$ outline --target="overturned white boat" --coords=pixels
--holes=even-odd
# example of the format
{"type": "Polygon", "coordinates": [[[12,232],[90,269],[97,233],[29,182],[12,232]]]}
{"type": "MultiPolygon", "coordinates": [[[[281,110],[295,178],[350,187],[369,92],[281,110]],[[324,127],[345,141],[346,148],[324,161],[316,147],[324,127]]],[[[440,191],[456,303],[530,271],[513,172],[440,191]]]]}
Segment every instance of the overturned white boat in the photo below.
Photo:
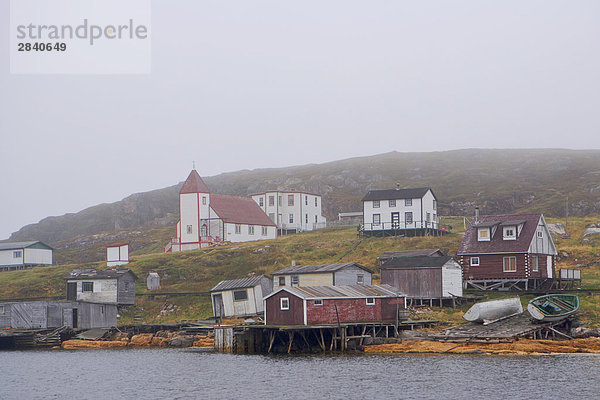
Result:
{"type": "Polygon", "coordinates": [[[487,301],[474,304],[463,316],[466,321],[488,324],[505,318],[523,313],[523,308],[519,297],[512,297],[514,298],[500,299],[487,301]]]}

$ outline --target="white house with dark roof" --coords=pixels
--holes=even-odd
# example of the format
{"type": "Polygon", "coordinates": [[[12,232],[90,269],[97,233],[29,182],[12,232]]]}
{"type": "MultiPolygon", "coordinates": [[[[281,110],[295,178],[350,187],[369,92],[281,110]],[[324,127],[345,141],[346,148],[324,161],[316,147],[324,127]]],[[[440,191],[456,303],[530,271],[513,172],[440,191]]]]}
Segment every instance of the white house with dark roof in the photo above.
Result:
{"type": "Polygon", "coordinates": [[[192,170],[179,192],[179,204],[180,218],[176,227],[176,236],[165,248],[165,252],[174,252],[198,249],[220,242],[244,242],[258,240],[275,239],[277,235],[277,227],[252,199],[210,193],[209,189],[196,170],[192,170]]]}
{"type": "Polygon", "coordinates": [[[352,285],[372,285],[372,271],[365,267],[357,263],[348,263],[325,264],[315,265],[292,265],[272,273],[273,279],[273,287],[276,288],[284,286],[329,286],[352,285]]]}
{"type": "Polygon", "coordinates": [[[369,191],[362,200],[363,208],[363,224],[362,231],[365,236],[380,236],[397,235],[416,236],[433,233],[442,233],[438,223],[437,198],[431,188],[422,188],[375,190],[369,191]]]}
{"type": "Polygon", "coordinates": [[[293,233],[305,231],[310,231],[326,227],[326,219],[322,214],[322,200],[321,196],[313,193],[293,191],[267,191],[267,192],[252,194],[251,197],[277,226],[280,233],[293,233]]]}
{"type": "Polygon", "coordinates": [[[0,243],[0,271],[5,271],[31,268],[37,266],[45,266],[52,265],[53,261],[53,248],[40,241],[28,241],[24,242],[8,242],[0,243]]]}
{"type": "Polygon", "coordinates": [[[272,292],[272,283],[271,279],[263,275],[262,276],[222,281],[210,290],[214,316],[219,318],[228,317],[244,317],[260,314],[264,313],[263,298],[272,292]]]}

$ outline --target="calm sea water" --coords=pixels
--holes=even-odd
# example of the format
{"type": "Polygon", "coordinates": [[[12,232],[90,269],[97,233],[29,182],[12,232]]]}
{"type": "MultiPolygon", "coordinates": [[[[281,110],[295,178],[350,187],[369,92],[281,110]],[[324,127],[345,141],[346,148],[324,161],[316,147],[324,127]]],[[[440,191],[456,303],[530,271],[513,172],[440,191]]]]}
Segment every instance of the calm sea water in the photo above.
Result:
{"type": "Polygon", "coordinates": [[[127,350],[32,351],[0,351],[0,399],[273,399],[456,399],[475,398],[500,399],[600,399],[600,355],[543,356],[428,355],[383,356],[379,355],[315,356],[262,356],[203,353],[187,349],[149,349],[127,350]]]}

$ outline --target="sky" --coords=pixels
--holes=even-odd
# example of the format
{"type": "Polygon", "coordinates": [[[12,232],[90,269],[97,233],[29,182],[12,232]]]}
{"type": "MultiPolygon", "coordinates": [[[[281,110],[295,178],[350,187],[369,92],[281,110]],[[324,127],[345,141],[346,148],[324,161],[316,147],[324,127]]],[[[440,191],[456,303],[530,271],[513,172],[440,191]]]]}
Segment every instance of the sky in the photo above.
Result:
{"type": "Polygon", "coordinates": [[[0,189],[0,240],[23,226],[54,215],[76,212],[97,204],[117,201],[131,194],[173,185],[185,179],[194,162],[202,177],[236,170],[318,163],[393,151],[421,152],[471,148],[600,148],[600,1],[459,1],[370,1],[152,0],[151,73],[136,75],[11,75],[9,65],[9,1],[0,3],[0,189]]]}

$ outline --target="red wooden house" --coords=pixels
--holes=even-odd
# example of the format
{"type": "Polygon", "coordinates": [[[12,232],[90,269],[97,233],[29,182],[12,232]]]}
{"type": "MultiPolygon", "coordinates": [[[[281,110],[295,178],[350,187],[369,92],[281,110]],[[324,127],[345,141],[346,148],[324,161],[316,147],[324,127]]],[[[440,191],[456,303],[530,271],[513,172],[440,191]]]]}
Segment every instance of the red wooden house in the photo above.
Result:
{"type": "Polygon", "coordinates": [[[516,215],[503,215],[477,216],[466,232],[457,254],[463,269],[463,279],[465,286],[481,289],[519,289],[523,290],[536,289],[551,283],[555,277],[555,258],[557,252],[544,218],[542,214],[520,214],[516,215]]]}
{"type": "Polygon", "coordinates": [[[367,285],[355,286],[325,286],[283,287],[264,298],[265,306],[265,325],[335,325],[339,323],[355,323],[393,321],[399,316],[405,315],[406,303],[406,297],[396,289],[388,285],[371,286],[367,285]]]}

